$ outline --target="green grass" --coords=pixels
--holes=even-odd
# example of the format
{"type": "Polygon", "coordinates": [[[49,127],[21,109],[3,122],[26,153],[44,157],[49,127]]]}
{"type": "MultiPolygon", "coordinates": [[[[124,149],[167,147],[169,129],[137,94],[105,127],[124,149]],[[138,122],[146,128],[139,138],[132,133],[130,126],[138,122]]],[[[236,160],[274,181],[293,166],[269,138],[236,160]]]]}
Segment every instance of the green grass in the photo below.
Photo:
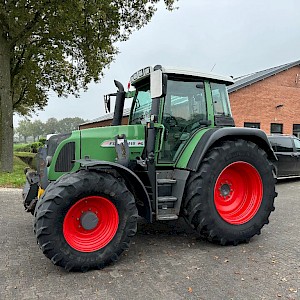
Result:
{"type": "Polygon", "coordinates": [[[36,169],[36,162],[37,164],[36,158],[35,158],[37,154],[36,153],[24,152],[15,152],[14,155],[30,167],[30,168],[35,169],[36,169]]]}
{"type": "Polygon", "coordinates": [[[13,172],[11,173],[4,173],[0,172],[0,187],[6,187],[19,188],[23,187],[26,181],[24,170],[25,167],[29,166],[23,162],[20,158],[16,157],[14,157],[14,163],[13,172]]]}

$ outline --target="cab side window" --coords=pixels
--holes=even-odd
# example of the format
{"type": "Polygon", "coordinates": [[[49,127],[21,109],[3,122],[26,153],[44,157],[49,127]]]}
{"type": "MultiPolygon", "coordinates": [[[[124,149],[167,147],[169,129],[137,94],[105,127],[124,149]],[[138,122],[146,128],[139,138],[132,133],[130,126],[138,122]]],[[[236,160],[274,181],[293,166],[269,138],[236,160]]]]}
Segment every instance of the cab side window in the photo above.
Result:
{"type": "Polygon", "coordinates": [[[225,84],[212,83],[210,84],[211,88],[212,96],[214,108],[215,115],[230,116],[231,114],[230,109],[228,105],[229,99],[228,101],[228,96],[226,86],[225,84]]]}

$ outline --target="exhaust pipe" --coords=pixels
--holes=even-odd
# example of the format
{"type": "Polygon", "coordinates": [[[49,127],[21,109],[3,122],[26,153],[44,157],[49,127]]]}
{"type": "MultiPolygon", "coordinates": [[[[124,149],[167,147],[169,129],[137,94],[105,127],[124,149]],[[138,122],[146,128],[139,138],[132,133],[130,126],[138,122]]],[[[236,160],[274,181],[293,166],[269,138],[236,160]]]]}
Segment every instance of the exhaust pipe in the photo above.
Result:
{"type": "Polygon", "coordinates": [[[111,126],[116,126],[121,125],[122,121],[123,113],[125,98],[125,93],[123,85],[119,82],[115,80],[114,81],[115,85],[118,89],[115,105],[114,114],[111,126]]]}

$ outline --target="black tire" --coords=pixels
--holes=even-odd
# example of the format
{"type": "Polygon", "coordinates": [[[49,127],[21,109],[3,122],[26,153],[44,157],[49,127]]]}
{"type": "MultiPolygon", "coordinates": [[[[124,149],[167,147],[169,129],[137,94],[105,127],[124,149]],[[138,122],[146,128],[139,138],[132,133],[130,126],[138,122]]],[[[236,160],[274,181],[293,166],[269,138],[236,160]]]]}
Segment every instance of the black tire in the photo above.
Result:
{"type": "MultiPolygon", "coordinates": [[[[34,229],[38,243],[43,252],[54,264],[62,267],[69,271],[80,271],[84,272],[90,269],[101,269],[112,262],[116,261],[122,252],[129,247],[130,240],[135,234],[137,230],[137,210],[133,196],[128,190],[124,183],[110,174],[91,171],[78,171],[80,172],[65,175],[55,182],[49,185],[41,199],[38,201],[35,212],[35,218],[34,229]],[[102,210],[102,215],[110,231],[109,226],[114,227],[115,233],[112,231],[108,240],[104,240],[103,248],[99,243],[95,247],[89,246],[90,241],[93,243],[98,238],[101,242],[107,234],[100,235],[95,233],[95,240],[93,235],[92,240],[81,240],[86,248],[83,249],[80,243],[76,244],[76,239],[69,235],[69,232],[73,230],[73,224],[78,218],[74,218],[78,209],[81,210],[80,205],[84,205],[83,199],[93,200],[92,205],[98,205],[96,200],[100,199],[110,209],[114,210],[117,221],[111,225],[110,220],[113,219],[110,214],[104,215],[107,210],[102,210]],[[105,218],[108,215],[111,217],[105,218]]],[[[73,232],[81,238],[79,230],[86,230],[86,228],[77,229],[77,226],[73,232]]],[[[102,226],[103,221],[99,218],[100,220],[96,226],[102,226]]],[[[96,229],[92,229],[91,232],[96,232],[96,229]]]]}
{"type": "Polygon", "coordinates": [[[186,187],[184,198],[184,209],[183,213],[188,223],[197,230],[198,234],[203,238],[215,243],[223,245],[227,245],[231,244],[236,245],[243,242],[247,242],[255,235],[260,233],[263,226],[269,222],[268,219],[270,214],[274,209],[274,198],[278,195],[275,191],[275,185],[276,181],[273,174],[273,166],[268,160],[265,152],[255,144],[249,141],[239,139],[235,141],[225,141],[216,147],[211,149],[206,155],[201,164],[198,171],[191,174],[186,187]],[[234,204],[239,202],[239,206],[234,204]]]}
{"type": "Polygon", "coordinates": [[[25,210],[28,208],[29,203],[27,203],[25,202],[26,198],[27,195],[30,189],[30,185],[28,181],[26,179],[25,185],[24,185],[22,193],[23,203],[25,210]]]}

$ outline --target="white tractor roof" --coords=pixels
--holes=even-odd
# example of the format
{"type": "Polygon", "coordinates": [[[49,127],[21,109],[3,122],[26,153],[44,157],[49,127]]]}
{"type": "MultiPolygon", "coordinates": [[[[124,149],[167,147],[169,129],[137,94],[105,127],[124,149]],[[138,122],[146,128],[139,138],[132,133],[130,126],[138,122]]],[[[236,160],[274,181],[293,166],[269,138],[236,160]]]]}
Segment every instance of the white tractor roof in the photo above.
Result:
{"type": "Polygon", "coordinates": [[[182,75],[191,76],[203,78],[213,79],[214,80],[227,82],[225,83],[230,84],[234,83],[234,81],[232,77],[220,75],[209,73],[201,72],[191,69],[186,69],[174,67],[162,67],[163,73],[171,74],[175,74],[182,75]]]}
{"type": "MultiPolygon", "coordinates": [[[[181,75],[197,77],[205,79],[205,78],[223,82],[228,85],[234,83],[234,81],[232,77],[202,72],[196,71],[197,70],[188,69],[173,67],[162,67],[162,69],[163,73],[170,74],[181,75]]],[[[150,74],[155,69],[152,67],[146,67],[136,72],[131,76],[130,81],[132,85],[144,78],[151,75],[150,74]]]]}

